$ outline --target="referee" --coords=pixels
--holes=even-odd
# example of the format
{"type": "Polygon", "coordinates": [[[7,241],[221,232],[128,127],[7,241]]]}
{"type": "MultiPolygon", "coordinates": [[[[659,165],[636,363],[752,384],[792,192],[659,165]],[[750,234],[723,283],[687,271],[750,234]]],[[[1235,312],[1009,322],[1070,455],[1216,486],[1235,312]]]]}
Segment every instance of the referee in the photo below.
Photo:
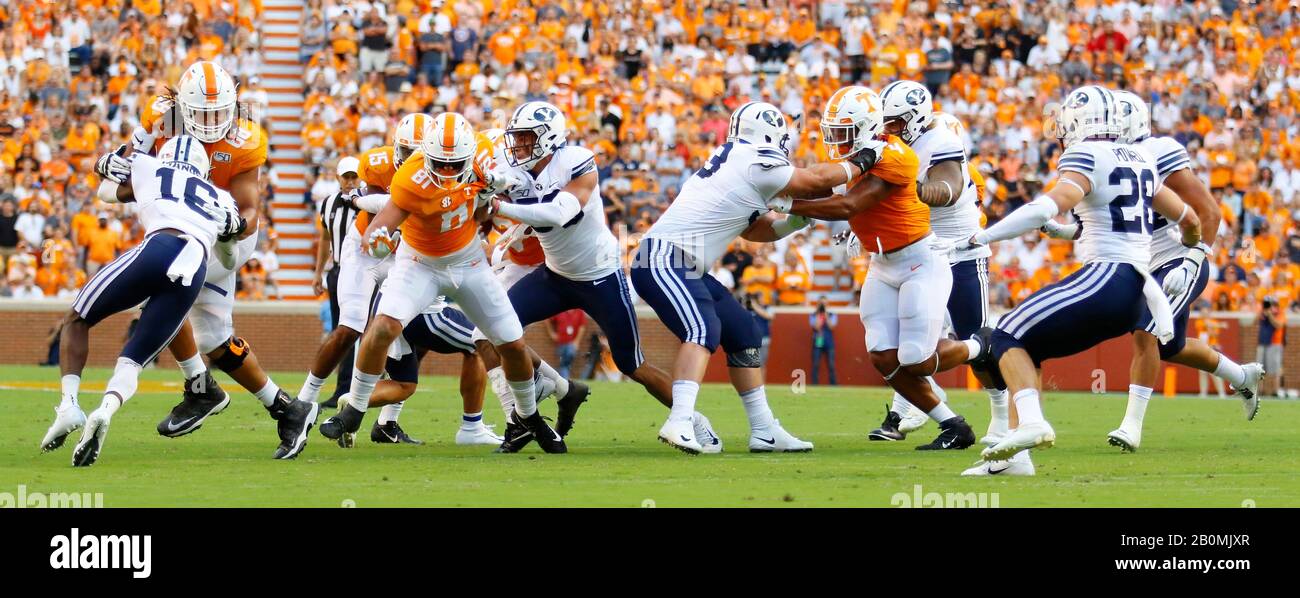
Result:
{"type": "MultiPolygon", "coordinates": [[[[318,295],[328,290],[331,316],[331,329],[338,327],[340,311],[337,295],[342,245],[349,227],[353,226],[358,210],[354,205],[342,198],[346,194],[358,188],[361,184],[358,177],[359,159],[349,156],[338,160],[336,175],[340,191],[328,197],[320,203],[318,210],[320,221],[318,246],[312,290],[318,295]]],[[[349,391],[353,372],[354,348],[349,347],[338,367],[335,391],[329,399],[320,404],[326,408],[336,408],[339,397],[349,391]]]]}

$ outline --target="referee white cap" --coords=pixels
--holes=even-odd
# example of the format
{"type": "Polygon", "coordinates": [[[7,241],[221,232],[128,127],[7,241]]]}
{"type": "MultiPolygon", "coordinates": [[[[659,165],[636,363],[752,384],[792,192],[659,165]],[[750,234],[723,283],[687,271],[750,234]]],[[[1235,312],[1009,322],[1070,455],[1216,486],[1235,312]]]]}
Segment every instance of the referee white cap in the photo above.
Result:
{"type": "Polygon", "coordinates": [[[350,173],[353,174],[357,174],[359,167],[359,161],[356,157],[349,156],[339,159],[337,166],[337,176],[343,176],[350,173]]]}

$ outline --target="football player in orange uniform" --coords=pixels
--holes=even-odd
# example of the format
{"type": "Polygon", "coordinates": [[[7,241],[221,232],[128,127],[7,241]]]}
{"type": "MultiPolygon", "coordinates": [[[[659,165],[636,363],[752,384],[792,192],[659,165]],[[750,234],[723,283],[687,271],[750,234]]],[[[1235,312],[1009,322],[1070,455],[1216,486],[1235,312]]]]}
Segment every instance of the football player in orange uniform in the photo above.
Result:
{"type": "Polygon", "coordinates": [[[374,258],[382,258],[396,251],[397,259],[380,289],[376,310],[358,346],[350,399],[335,416],[323,423],[320,431],[330,439],[357,432],[387,358],[388,350],[407,324],[443,295],[455,301],[495,347],[499,354],[515,400],[515,419],[526,426],[546,452],[567,452],[562,438],[551,429],[536,410],[534,367],[523,340],[523,330],[499,281],[494,277],[476,233],[482,204],[510,183],[509,176],[494,173],[490,142],[475,133],[468,121],[459,114],[447,113],[437,116],[433,125],[425,130],[420,153],[407,160],[393,177],[390,200],[368,226],[365,248],[374,258]]]}
{"type": "Polygon", "coordinates": [[[941,338],[952,278],[946,259],[952,245],[943,243],[931,232],[929,207],[917,197],[918,160],[916,154],[896,136],[884,134],[883,113],[880,97],[867,87],[853,86],[840,89],[828,101],[821,124],[823,140],[832,159],[847,159],[865,152],[875,157],[867,172],[852,181],[830,200],[794,200],[776,197],[769,205],[777,211],[826,220],[848,220],[864,251],[872,253],[870,268],[861,293],[860,314],[866,330],[866,343],[874,365],[893,389],[940,424],[940,436],[917,450],[965,449],[976,441],[969,424],[940,400],[926,378],[980,355],[980,343],[975,340],[960,342],[941,338]]]}
{"type": "Polygon", "coordinates": [[[231,193],[249,226],[241,234],[232,269],[224,266],[216,259],[210,260],[206,280],[187,321],[169,346],[186,379],[183,399],[157,427],[159,434],[175,438],[197,430],[206,418],[225,409],[230,397],[214,382],[199,353],[207,354],[210,362],[259,398],[277,422],[281,443],[274,455],[278,459],[294,458],[304,449],[309,428],[315,423],[317,409],[314,403],[297,402],[266,376],[246,341],[234,335],[232,317],[237,272],[255,251],[261,204],[259,170],[267,160],[268,138],[258,124],[240,116],[235,81],[218,63],[200,60],[184,72],[175,91],[153,98],[146,106],[131,142],[100,158],[95,170],[107,180],[122,184],[129,169],[129,151],[153,153],[169,138],[184,133],[201,140],[211,163],[210,179],[214,185],[231,193]]]}

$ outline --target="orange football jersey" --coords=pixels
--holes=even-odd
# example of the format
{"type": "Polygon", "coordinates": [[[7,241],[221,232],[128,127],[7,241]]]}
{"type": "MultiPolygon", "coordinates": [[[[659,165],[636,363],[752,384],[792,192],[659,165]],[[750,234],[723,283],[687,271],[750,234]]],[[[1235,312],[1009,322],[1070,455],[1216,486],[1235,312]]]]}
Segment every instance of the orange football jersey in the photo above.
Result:
{"type": "MultiPolygon", "coordinates": [[[[361,154],[359,158],[358,176],[361,181],[365,182],[368,188],[378,189],[379,192],[388,193],[390,189],[396,170],[393,157],[393,147],[390,145],[373,148],[361,154]]],[[[354,221],[354,225],[359,233],[364,233],[370,222],[371,214],[360,209],[354,221]]]]}
{"type": "MultiPolygon", "coordinates": [[[[475,198],[483,187],[482,183],[457,184],[448,190],[438,187],[424,166],[424,155],[417,153],[406,160],[393,178],[390,201],[410,214],[401,227],[403,242],[422,254],[434,257],[448,255],[475,241],[477,229],[473,216],[475,198]]],[[[477,178],[482,179],[479,162],[475,161],[473,166],[477,178]]]]}
{"type": "MultiPolygon", "coordinates": [[[[890,135],[876,164],[870,169],[869,173],[899,187],[888,197],[853,217],[849,221],[851,228],[858,237],[865,251],[879,251],[888,252],[899,249],[927,236],[930,232],[929,207],[918,199],[915,187],[919,166],[919,161],[914,151],[897,137],[890,135]]],[[[852,182],[856,184],[864,179],[860,177],[852,182]]]]}
{"type": "MultiPolygon", "coordinates": [[[[211,164],[210,179],[214,185],[228,191],[231,178],[236,175],[261,166],[267,162],[268,138],[264,130],[256,123],[240,119],[236,124],[236,130],[217,142],[204,144],[211,164]]],[[[154,96],[145,107],[141,119],[141,126],[150,133],[156,135],[155,152],[172,136],[183,129],[179,111],[174,107],[173,100],[162,96],[154,96]]]]}

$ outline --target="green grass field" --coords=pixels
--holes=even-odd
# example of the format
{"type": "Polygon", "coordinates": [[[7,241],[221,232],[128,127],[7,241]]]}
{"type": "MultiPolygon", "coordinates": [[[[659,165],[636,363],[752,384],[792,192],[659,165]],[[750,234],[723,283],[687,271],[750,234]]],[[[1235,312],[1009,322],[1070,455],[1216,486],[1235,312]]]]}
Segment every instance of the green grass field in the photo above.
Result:
{"type": "MultiPolygon", "coordinates": [[[[102,492],[104,506],[312,506],[602,506],[607,507],[766,506],[890,507],[895,494],[933,493],[996,492],[999,506],[1179,506],[1240,507],[1247,500],[1260,507],[1300,506],[1300,460],[1295,429],[1300,403],[1266,401],[1256,422],[1245,422],[1238,401],[1194,398],[1152,399],[1141,453],[1124,455],[1106,444],[1105,436],[1123,416],[1124,396],[1049,393],[1046,410],[1058,433],[1058,447],[1035,453],[1038,477],[963,479],[956,474],[978,459],[978,450],[918,453],[912,447],[933,438],[937,430],[932,424],[902,443],[872,443],[864,435],[879,422],[888,395],[881,389],[815,388],[797,396],[787,387],[768,387],[773,408],[790,431],[817,444],[811,454],[753,455],[745,451],[748,429],[742,407],[729,387],[707,384],[698,401],[728,445],[723,455],[690,457],[668,448],[655,438],[666,412],[635,384],[597,383],[569,438],[569,455],[545,455],[533,445],[518,455],[497,455],[482,447],[457,447],[451,442],[461,405],[451,378],[428,378],[402,414],[403,426],[427,446],[380,446],[360,437],[356,449],[343,450],[314,432],[305,453],[293,462],[271,460],[276,441],[274,423],[250,395],[232,391],[232,405],[190,436],[174,440],[158,436],[153,428],[179,398],[179,390],[159,390],[178,381],[176,370],[147,370],[142,392],[117,413],[100,462],[87,470],[70,467],[71,449],[79,433],[57,452],[42,455],[37,447],[58,400],[55,369],[0,366],[0,493],[35,492],[102,492]]],[[[989,417],[983,393],[951,392],[950,403],[982,433],[989,417]]],[[[81,399],[88,412],[97,405],[107,370],[89,370],[81,399]]],[[[282,373],[275,379],[295,392],[302,378],[282,373]]],[[[490,396],[485,419],[500,425],[501,414],[490,396]]]]}

